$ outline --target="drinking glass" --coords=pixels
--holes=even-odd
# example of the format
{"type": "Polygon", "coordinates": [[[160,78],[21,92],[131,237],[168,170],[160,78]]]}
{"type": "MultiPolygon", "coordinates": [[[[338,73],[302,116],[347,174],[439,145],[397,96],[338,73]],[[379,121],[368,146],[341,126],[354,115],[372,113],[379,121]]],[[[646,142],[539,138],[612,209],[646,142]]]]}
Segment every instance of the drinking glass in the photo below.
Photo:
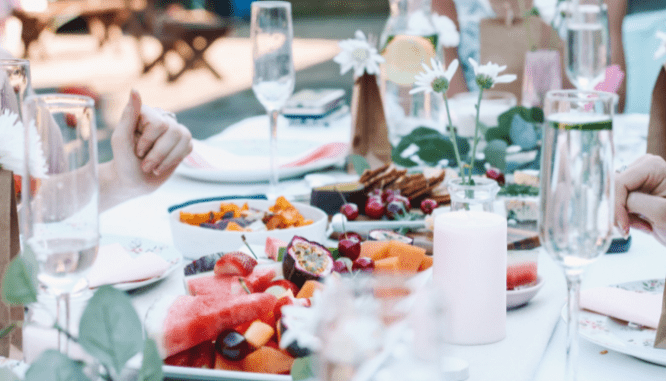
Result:
{"type": "Polygon", "coordinates": [[[277,126],[279,113],[293,92],[295,81],[295,73],[292,48],[293,32],[291,13],[291,3],[284,1],[256,1],[251,4],[251,34],[253,57],[253,90],[257,98],[266,110],[270,121],[270,131],[269,144],[270,156],[269,189],[267,195],[269,199],[277,199],[279,176],[277,158],[277,126]]]}
{"type": "Polygon", "coordinates": [[[544,127],[541,164],[540,207],[538,226],[541,243],[550,256],[563,267],[568,287],[566,361],[565,380],[576,380],[577,367],[579,298],[581,277],[586,267],[606,252],[612,240],[614,209],[614,180],[612,120],[614,95],[610,93],[573,90],[548,91],[544,104],[546,120],[544,127]]]}
{"type": "MultiPolygon", "coordinates": [[[[96,258],[99,240],[98,215],[99,194],[98,175],[98,161],[94,101],[89,97],[74,95],[48,94],[28,97],[25,102],[25,124],[37,129],[37,136],[26,133],[27,145],[36,144],[41,147],[45,163],[45,175],[36,173],[31,165],[23,181],[25,205],[22,226],[23,244],[33,251],[39,264],[38,277],[41,291],[57,297],[56,321],[69,332],[69,295],[87,290],[86,273],[96,258]],[[64,305],[64,320],[60,312],[60,304],[64,305]]],[[[37,159],[38,153],[33,150],[26,150],[26,162],[37,159]]],[[[68,340],[59,338],[58,346],[61,351],[67,352],[68,340]]]]}
{"type": "Polygon", "coordinates": [[[567,9],[564,24],[566,35],[565,62],[565,71],[568,78],[578,90],[593,90],[596,85],[604,81],[606,68],[610,61],[610,47],[606,6],[601,0],[579,0],[570,3],[567,9]]]}

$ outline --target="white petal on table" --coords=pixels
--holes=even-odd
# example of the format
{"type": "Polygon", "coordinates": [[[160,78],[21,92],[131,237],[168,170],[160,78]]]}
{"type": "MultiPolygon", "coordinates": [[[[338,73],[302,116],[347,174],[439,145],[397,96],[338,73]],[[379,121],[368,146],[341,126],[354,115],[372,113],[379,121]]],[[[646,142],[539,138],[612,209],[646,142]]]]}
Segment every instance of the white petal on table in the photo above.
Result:
{"type": "Polygon", "coordinates": [[[658,293],[638,292],[626,290],[614,287],[600,287],[581,291],[580,302],[581,308],[587,309],[601,314],[629,322],[656,329],[658,325],[662,306],[662,295],[658,293]]]}
{"type": "Polygon", "coordinates": [[[161,276],[170,266],[166,260],[153,252],[145,252],[133,258],[124,247],[118,243],[108,245],[100,246],[96,260],[89,272],[87,277],[91,288],[109,284],[113,284],[143,280],[161,276]]]}

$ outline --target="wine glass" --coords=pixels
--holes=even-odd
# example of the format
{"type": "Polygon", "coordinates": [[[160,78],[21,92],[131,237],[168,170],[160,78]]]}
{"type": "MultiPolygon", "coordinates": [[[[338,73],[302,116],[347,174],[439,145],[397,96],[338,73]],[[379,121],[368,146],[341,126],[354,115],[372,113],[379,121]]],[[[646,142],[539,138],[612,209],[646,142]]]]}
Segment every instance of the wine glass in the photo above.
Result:
{"type": "Polygon", "coordinates": [[[278,197],[278,182],[279,176],[277,158],[277,125],[279,113],[293,92],[295,81],[295,73],[292,48],[293,32],[291,13],[291,3],[284,1],[256,1],[251,4],[251,35],[253,55],[253,90],[257,98],[267,111],[270,122],[270,135],[269,139],[270,161],[269,190],[267,195],[270,200],[278,197]]]}
{"type": "MultiPolygon", "coordinates": [[[[69,332],[69,295],[88,290],[85,275],[96,258],[99,241],[98,214],[99,195],[97,146],[94,101],[88,97],[75,95],[47,94],[26,97],[24,111],[25,125],[37,133],[26,133],[26,147],[35,147],[26,150],[26,162],[34,161],[28,168],[28,176],[24,176],[23,183],[25,205],[22,226],[24,247],[28,246],[34,253],[39,265],[38,276],[41,291],[56,296],[56,319],[59,325],[69,332]],[[60,303],[64,304],[64,320],[60,312],[60,303]],[[43,160],[45,166],[34,164],[43,160]]],[[[67,338],[63,341],[58,336],[58,347],[63,352],[67,352],[68,342],[67,338]]]]}
{"type": "Polygon", "coordinates": [[[604,81],[606,69],[610,61],[610,47],[606,6],[601,0],[579,0],[569,4],[564,22],[566,36],[565,61],[565,71],[568,78],[578,90],[593,90],[596,85],[604,81]]]}
{"type": "Polygon", "coordinates": [[[612,119],[614,94],[609,93],[572,90],[548,91],[544,104],[546,120],[543,136],[540,189],[539,237],[544,248],[564,269],[568,288],[567,334],[565,380],[575,380],[577,372],[579,296],[581,277],[586,267],[606,252],[612,240],[614,208],[614,179],[612,119]]]}

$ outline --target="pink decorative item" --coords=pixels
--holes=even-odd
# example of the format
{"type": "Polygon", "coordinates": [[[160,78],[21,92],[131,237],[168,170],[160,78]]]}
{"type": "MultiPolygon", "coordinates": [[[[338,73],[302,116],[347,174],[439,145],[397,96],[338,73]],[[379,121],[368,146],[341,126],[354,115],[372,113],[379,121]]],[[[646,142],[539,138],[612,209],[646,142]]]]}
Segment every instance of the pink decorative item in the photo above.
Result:
{"type": "Polygon", "coordinates": [[[619,65],[612,65],[607,67],[604,81],[595,86],[595,90],[609,92],[616,94],[625,77],[625,73],[620,69],[619,65]]]}
{"type": "Polygon", "coordinates": [[[562,88],[562,82],[560,56],[559,52],[554,50],[537,50],[535,51],[528,51],[525,55],[525,61],[522,88],[522,97],[521,104],[526,107],[543,107],[543,102],[545,95],[548,91],[562,88]]]}

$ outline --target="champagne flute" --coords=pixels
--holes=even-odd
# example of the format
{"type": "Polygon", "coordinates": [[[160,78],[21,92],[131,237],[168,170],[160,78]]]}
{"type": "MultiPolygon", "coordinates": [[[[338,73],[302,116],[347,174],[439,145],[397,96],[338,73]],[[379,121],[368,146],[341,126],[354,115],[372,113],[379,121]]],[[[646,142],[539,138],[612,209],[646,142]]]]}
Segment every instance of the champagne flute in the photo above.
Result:
{"type": "Polygon", "coordinates": [[[580,0],[570,3],[565,20],[566,44],[565,53],[565,71],[568,78],[578,90],[593,90],[596,85],[604,81],[606,69],[610,61],[610,48],[607,13],[605,4],[600,0],[580,0]]]}
{"type": "Polygon", "coordinates": [[[278,182],[279,178],[277,158],[277,124],[280,111],[293,92],[295,81],[295,73],[292,48],[293,32],[291,13],[291,3],[284,1],[256,1],[251,4],[251,35],[253,55],[253,90],[257,98],[267,111],[270,122],[270,135],[269,139],[270,159],[269,190],[267,195],[270,200],[279,197],[278,182]]]}
{"type": "Polygon", "coordinates": [[[540,240],[544,248],[563,268],[567,280],[568,292],[567,334],[565,380],[576,380],[577,369],[579,297],[581,277],[586,267],[606,252],[612,240],[614,208],[614,179],[612,122],[614,95],[610,93],[573,90],[548,91],[545,102],[546,121],[543,136],[543,149],[541,162],[540,209],[538,227],[540,240]]]}
{"type": "MultiPolygon", "coordinates": [[[[94,101],[89,97],[74,95],[48,94],[26,97],[24,118],[26,125],[37,129],[37,134],[26,133],[26,146],[35,145],[40,146],[46,163],[45,174],[37,174],[33,166],[29,166],[28,173],[23,182],[24,187],[23,244],[33,251],[39,264],[38,277],[41,290],[56,297],[56,323],[69,332],[69,295],[88,290],[85,275],[96,258],[99,240],[98,215],[99,194],[96,125],[94,113],[94,101]],[[64,320],[60,312],[61,302],[64,306],[64,320]]],[[[69,341],[65,335],[64,344],[59,334],[57,347],[66,354],[69,341]]],[[[39,153],[26,149],[26,163],[35,160],[39,153]]]]}

